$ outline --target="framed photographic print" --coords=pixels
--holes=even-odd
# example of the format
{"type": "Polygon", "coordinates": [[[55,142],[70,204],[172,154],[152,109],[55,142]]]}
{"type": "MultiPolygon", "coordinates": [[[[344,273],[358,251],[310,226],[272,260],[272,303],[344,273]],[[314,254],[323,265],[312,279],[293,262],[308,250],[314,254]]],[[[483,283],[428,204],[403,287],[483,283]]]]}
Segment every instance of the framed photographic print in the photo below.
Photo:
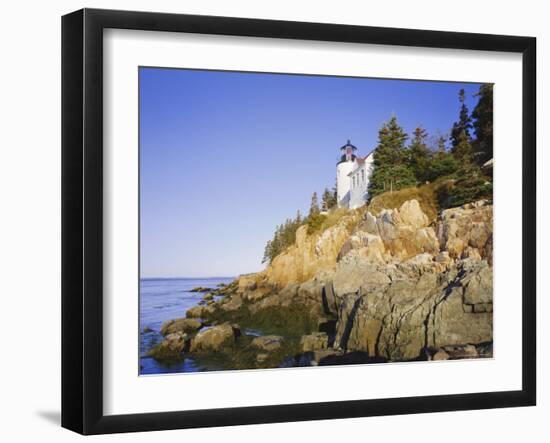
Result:
{"type": "Polygon", "coordinates": [[[535,38],[250,19],[84,9],[62,17],[62,159],[63,163],[62,426],[84,434],[92,434],[535,405],[536,397],[535,49],[535,38]]]}

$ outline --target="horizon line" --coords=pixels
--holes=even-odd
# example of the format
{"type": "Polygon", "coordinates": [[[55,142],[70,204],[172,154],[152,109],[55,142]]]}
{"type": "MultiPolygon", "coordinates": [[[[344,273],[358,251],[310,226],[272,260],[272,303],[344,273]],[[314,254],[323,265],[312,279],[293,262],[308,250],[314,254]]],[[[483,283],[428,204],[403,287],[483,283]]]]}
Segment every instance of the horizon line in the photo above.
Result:
{"type": "MultiPolygon", "coordinates": [[[[139,277],[140,280],[164,280],[185,279],[221,279],[236,278],[236,276],[213,276],[207,277],[209,276],[186,277],[180,276],[158,277],[153,277],[149,276],[147,277],[139,277]]],[[[244,274],[240,274],[238,275],[242,275],[244,274]]]]}

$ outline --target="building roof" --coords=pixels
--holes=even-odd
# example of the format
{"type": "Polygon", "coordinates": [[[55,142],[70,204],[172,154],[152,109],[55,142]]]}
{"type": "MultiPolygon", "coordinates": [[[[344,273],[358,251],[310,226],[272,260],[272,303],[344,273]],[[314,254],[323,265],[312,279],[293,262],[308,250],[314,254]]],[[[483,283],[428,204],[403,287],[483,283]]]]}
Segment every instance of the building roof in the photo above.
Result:
{"type": "Polygon", "coordinates": [[[355,160],[356,164],[359,166],[355,168],[348,174],[346,175],[350,176],[352,175],[359,170],[359,167],[365,164],[366,159],[373,155],[374,151],[373,149],[369,154],[364,157],[356,157],[355,160]]]}
{"type": "Polygon", "coordinates": [[[352,145],[349,139],[348,139],[346,144],[341,147],[340,150],[344,151],[345,150],[349,147],[351,147],[355,152],[358,148],[356,146],[352,145]]]}
{"type": "Polygon", "coordinates": [[[363,157],[358,157],[356,158],[356,162],[360,165],[364,164],[364,163],[368,157],[369,158],[372,154],[373,156],[374,151],[373,149],[370,153],[363,157]]]}

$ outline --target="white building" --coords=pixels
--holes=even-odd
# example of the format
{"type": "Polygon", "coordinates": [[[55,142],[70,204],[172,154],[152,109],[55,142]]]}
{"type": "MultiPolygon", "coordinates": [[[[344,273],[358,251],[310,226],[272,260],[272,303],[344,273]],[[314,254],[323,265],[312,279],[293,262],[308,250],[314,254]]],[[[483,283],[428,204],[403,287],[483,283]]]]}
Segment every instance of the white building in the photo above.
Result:
{"type": "Polygon", "coordinates": [[[341,153],[340,160],[337,164],[337,195],[338,207],[345,207],[351,209],[355,209],[364,205],[368,199],[368,187],[373,165],[373,152],[363,158],[356,156],[357,148],[351,144],[349,140],[346,144],[340,148],[341,153]]]}

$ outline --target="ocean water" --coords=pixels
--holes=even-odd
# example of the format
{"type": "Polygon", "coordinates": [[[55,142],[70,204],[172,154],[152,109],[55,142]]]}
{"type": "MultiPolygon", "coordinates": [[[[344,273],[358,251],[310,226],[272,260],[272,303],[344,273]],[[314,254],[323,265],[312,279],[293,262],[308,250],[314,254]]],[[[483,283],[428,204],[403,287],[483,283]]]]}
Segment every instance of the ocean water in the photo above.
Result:
{"type": "Polygon", "coordinates": [[[152,358],[146,356],[147,351],[162,339],[160,329],[163,322],[172,319],[185,316],[187,309],[197,305],[205,294],[189,292],[192,288],[201,287],[213,288],[222,283],[227,284],[233,281],[233,277],[221,277],[219,278],[188,278],[142,279],[140,283],[140,314],[139,318],[140,336],[139,350],[140,374],[153,374],[187,372],[194,372],[201,370],[192,359],[186,358],[180,362],[169,365],[160,364],[152,358]],[[154,332],[144,333],[144,328],[150,328],[154,332]]]}

